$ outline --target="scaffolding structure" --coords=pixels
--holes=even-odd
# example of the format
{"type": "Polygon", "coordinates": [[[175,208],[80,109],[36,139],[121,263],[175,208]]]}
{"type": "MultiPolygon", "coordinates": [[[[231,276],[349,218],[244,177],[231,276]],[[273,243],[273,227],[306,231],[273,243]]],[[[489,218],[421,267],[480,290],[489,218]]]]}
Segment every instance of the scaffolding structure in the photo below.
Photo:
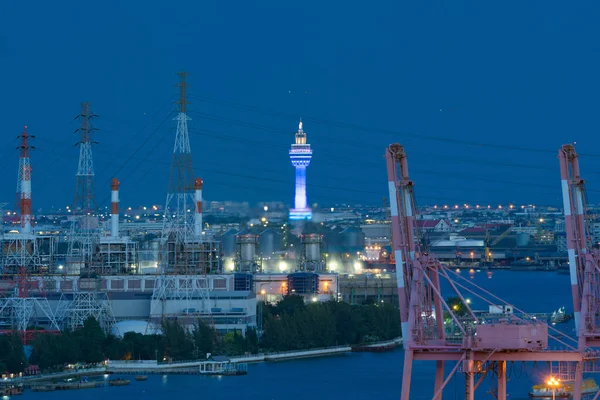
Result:
{"type": "Polygon", "coordinates": [[[67,294],[63,293],[59,301],[56,312],[56,318],[60,326],[67,329],[72,330],[83,327],[85,321],[91,317],[97,320],[105,332],[110,333],[115,324],[115,319],[107,292],[102,292],[80,291],[67,294]]]}
{"type": "Polygon", "coordinates": [[[127,237],[122,237],[116,238],[109,237],[105,238],[100,238],[99,242],[94,253],[93,261],[91,265],[91,274],[96,275],[135,274],[139,273],[138,256],[138,243],[131,240],[127,237]]]}

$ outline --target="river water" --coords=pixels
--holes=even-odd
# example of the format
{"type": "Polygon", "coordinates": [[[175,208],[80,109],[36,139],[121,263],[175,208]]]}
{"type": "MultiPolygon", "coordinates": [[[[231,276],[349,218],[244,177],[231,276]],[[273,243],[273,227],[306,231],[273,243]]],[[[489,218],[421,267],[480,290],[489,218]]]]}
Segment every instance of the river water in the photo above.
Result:
{"type": "MultiPolygon", "coordinates": [[[[96,389],[42,393],[27,392],[26,396],[36,397],[46,400],[80,400],[83,395],[86,400],[104,400],[108,398],[137,400],[188,399],[234,400],[243,399],[279,400],[302,400],[319,398],[340,399],[379,399],[399,400],[403,359],[402,349],[391,352],[378,354],[358,353],[321,358],[252,364],[248,368],[248,375],[231,377],[212,377],[175,375],[167,376],[151,375],[146,382],[132,381],[127,387],[109,387],[96,389]]],[[[462,270],[461,275],[490,291],[510,303],[528,312],[550,312],[564,305],[569,313],[572,308],[568,275],[559,275],[555,272],[527,272],[495,271],[491,274],[485,271],[470,273],[462,270]]],[[[532,384],[543,380],[547,370],[547,364],[530,365],[525,368],[520,364],[508,365],[510,400],[527,399],[532,384]]],[[[435,362],[416,362],[413,368],[411,399],[418,400],[432,399],[435,362]]],[[[464,378],[459,374],[450,380],[443,399],[464,399],[464,378]]],[[[476,393],[475,399],[493,398],[487,393],[493,382],[487,378],[476,393]]],[[[484,303],[473,296],[465,295],[470,298],[475,309],[484,309],[484,303]]],[[[450,363],[446,363],[447,372],[454,366],[450,363]]],[[[562,329],[573,330],[569,325],[562,329]]],[[[444,295],[452,295],[446,290],[444,295]]]]}

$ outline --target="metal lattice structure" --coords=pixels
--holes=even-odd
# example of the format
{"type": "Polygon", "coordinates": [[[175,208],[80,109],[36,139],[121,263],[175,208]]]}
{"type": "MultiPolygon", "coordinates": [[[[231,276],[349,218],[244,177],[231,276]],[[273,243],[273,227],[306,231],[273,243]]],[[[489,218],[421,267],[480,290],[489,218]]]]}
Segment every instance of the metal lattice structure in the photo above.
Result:
{"type": "Polygon", "coordinates": [[[187,73],[183,71],[178,73],[180,80],[179,84],[178,114],[174,119],[177,123],[177,127],[165,207],[164,211],[157,276],[152,297],[150,319],[156,321],[170,314],[191,314],[191,310],[210,314],[209,300],[209,286],[205,276],[197,275],[209,273],[213,264],[218,261],[218,244],[202,231],[201,198],[202,180],[194,180],[188,129],[187,103],[187,73]],[[169,307],[167,301],[181,306],[169,307]]]}
{"type": "Polygon", "coordinates": [[[41,272],[41,261],[38,246],[38,242],[33,233],[32,200],[31,185],[31,168],[29,150],[35,148],[29,144],[29,140],[35,137],[31,135],[27,132],[27,126],[25,126],[23,132],[19,137],[22,141],[18,147],[20,150],[18,175],[17,184],[17,192],[18,204],[20,212],[20,226],[18,231],[12,231],[5,235],[3,239],[3,249],[4,257],[3,261],[4,269],[4,273],[11,274],[19,274],[22,268],[31,273],[36,273],[41,272]]]}
{"type": "Polygon", "coordinates": [[[81,104],[81,114],[77,117],[82,125],[75,132],[80,134],[80,139],[77,144],[80,150],[76,181],[75,199],[73,209],[74,219],[68,241],[68,272],[73,273],[78,273],[82,271],[91,271],[94,251],[99,239],[100,234],[98,217],[94,214],[96,210],[95,199],[95,177],[92,153],[92,145],[96,143],[92,139],[92,133],[96,130],[92,125],[93,119],[98,116],[93,114],[89,103],[85,102],[81,104]]]}
{"type": "Polygon", "coordinates": [[[31,168],[29,152],[33,147],[29,145],[29,139],[35,136],[29,135],[25,125],[23,133],[18,137],[22,140],[20,146],[19,169],[17,185],[20,213],[20,229],[16,232],[12,231],[4,236],[2,241],[4,274],[9,278],[13,288],[12,292],[7,297],[0,299],[0,330],[15,330],[19,332],[25,342],[30,338],[28,330],[31,320],[35,318],[38,323],[44,323],[50,331],[59,329],[45,294],[43,285],[44,279],[42,265],[38,245],[38,240],[35,236],[33,230],[31,178],[31,168]],[[32,280],[31,273],[41,274],[41,278],[36,281],[32,280]]]}
{"type": "MultiPolygon", "coordinates": [[[[403,147],[398,144],[391,144],[386,151],[392,230],[393,248],[395,257],[401,327],[404,347],[404,363],[401,392],[401,400],[410,400],[411,379],[413,360],[436,361],[436,372],[433,381],[433,400],[442,400],[444,389],[455,373],[463,373],[465,377],[465,400],[474,400],[477,388],[486,377],[496,377],[496,387],[493,394],[498,400],[507,400],[507,363],[516,362],[539,361],[576,365],[579,371],[598,372],[598,353],[590,352],[578,345],[576,340],[538,320],[533,316],[515,308],[518,314],[500,312],[487,315],[476,315],[463,295],[463,291],[501,309],[509,305],[503,300],[452,270],[442,265],[422,244],[415,222],[417,214],[414,192],[414,182],[409,178],[407,157],[403,147]],[[461,315],[457,315],[457,308],[448,306],[440,282],[443,278],[447,281],[452,296],[459,299],[464,309],[461,315]],[[444,370],[447,362],[456,363],[447,375],[444,370]]],[[[574,399],[580,400],[580,393],[575,393],[574,399]]]]}
{"type": "Polygon", "coordinates": [[[107,293],[103,292],[91,292],[82,291],[69,294],[62,294],[57,307],[56,314],[56,318],[59,324],[64,328],[72,330],[82,327],[84,323],[88,318],[92,317],[97,320],[105,332],[109,333],[115,324],[115,319],[107,293]]]}
{"type": "MultiPolygon", "coordinates": [[[[578,335],[578,347],[581,352],[597,351],[600,345],[600,250],[593,247],[589,231],[584,181],[581,176],[577,154],[574,145],[563,145],[559,151],[558,155],[560,166],[568,254],[572,296],[574,311],[575,328],[578,335]]],[[[574,379],[574,399],[579,399],[581,395],[581,384],[583,377],[583,372],[588,372],[591,363],[577,363],[574,368],[563,365],[558,365],[558,371],[564,374],[565,369],[574,379]]]]}

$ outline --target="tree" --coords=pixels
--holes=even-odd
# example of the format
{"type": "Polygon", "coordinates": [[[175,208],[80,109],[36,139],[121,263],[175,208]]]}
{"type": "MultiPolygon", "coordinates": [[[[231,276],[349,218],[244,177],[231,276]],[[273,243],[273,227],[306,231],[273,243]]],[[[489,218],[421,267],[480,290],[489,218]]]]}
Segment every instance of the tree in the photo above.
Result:
{"type": "Polygon", "coordinates": [[[16,373],[24,371],[27,364],[27,362],[21,337],[16,331],[9,334],[0,336],[0,364],[3,364],[5,369],[7,372],[16,373]]]}
{"type": "Polygon", "coordinates": [[[84,322],[84,327],[75,332],[75,336],[77,337],[80,351],[84,361],[88,363],[97,363],[102,361],[105,359],[104,352],[104,343],[106,339],[106,336],[99,323],[95,318],[89,317],[84,322]]]}
{"type": "Polygon", "coordinates": [[[301,296],[295,295],[285,295],[283,299],[278,302],[276,308],[276,312],[281,315],[282,314],[286,314],[292,316],[297,312],[301,311],[305,309],[305,305],[304,300],[301,296]]]}
{"type": "Polygon", "coordinates": [[[257,354],[259,351],[259,344],[257,332],[255,328],[250,327],[246,329],[246,333],[247,351],[251,353],[252,354],[257,354]]]}
{"type": "Polygon", "coordinates": [[[206,358],[207,353],[212,353],[215,344],[214,341],[214,332],[212,328],[199,319],[192,332],[192,338],[194,345],[195,352],[198,358],[206,358]]]}
{"type": "Polygon", "coordinates": [[[167,357],[170,357],[175,360],[184,360],[193,358],[194,345],[189,335],[186,331],[184,327],[175,320],[164,319],[162,323],[162,328],[165,344],[165,352],[167,357]]]}

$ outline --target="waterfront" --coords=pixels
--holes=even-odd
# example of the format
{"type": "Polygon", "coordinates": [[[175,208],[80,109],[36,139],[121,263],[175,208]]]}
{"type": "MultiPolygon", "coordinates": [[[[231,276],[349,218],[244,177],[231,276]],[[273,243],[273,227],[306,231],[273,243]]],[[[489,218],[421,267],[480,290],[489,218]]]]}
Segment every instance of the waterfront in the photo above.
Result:
{"type": "MultiPolygon", "coordinates": [[[[150,375],[146,382],[134,382],[132,376],[111,374],[111,378],[124,376],[133,381],[127,387],[106,387],[85,391],[86,398],[90,400],[99,400],[111,396],[118,398],[129,398],[133,396],[142,396],[149,400],[156,400],[174,396],[190,397],[200,393],[214,399],[230,400],[243,398],[269,400],[304,400],[309,396],[325,396],[336,399],[354,400],[381,399],[397,400],[400,395],[400,386],[403,354],[400,349],[389,353],[351,353],[346,355],[278,362],[257,363],[248,365],[248,375],[233,377],[222,377],[190,375],[150,375]]],[[[416,363],[413,372],[413,400],[431,399],[433,363],[416,363]]],[[[517,368],[509,368],[509,388],[512,400],[526,399],[533,379],[517,368]]],[[[26,396],[35,396],[41,399],[80,399],[83,393],[78,390],[41,393],[26,392],[26,396]]],[[[443,399],[461,399],[460,395],[465,392],[462,385],[463,380],[459,376],[450,380],[449,389],[443,399]]],[[[491,398],[484,395],[490,387],[490,380],[486,379],[478,391],[478,398],[491,398]]]]}
{"type": "MultiPolygon", "coordinates": [[[[192,396],[199,392],[216,399],[260,398],[266,400],[294,400],[316,395],[342,399],[399,399],[403,357],[402,349],[387,353],[350,353],[344,355],[279,362],[256,363],[248,365],[248,375],[235,377],[214,377],[175,375],[151,375],[146,382],[133,382],[130,386],[117,388],[109,387],[86,391],[86,396],[95,400],[113,394],[117,397],[143,396],[151,400],[171,396],[192,396]]],[[[516,306],[529,312],[549,312],[564,305],[569,313],[572,308],[569,287],[569,276],[550,272],[481,271],[469,274],[467,270],[460,273],[516,306]]],[[[540,363],[535,370],[530,363],[525,370],[521,364],[509,365],[507,373],[509,378],[508,389],[512,399],[526,399],[532,384],[542,382],[547,365],[540,363]]],[[[434,363],[428,362],[416,362],[413,369],[412,399],[417,400],[431,399],[434,363]]],[[[444,399],[460,399],[464,391],[464,380],[460,374],[449,381],[444,399]]],[[[82,395],[77,391],[35,393],[42,399],[75,399],[82,395]]],[[[492,398],[487,393],[493,383],[488,377],[477,391],[477,398],[492,398]]],[[[483,303],[471,296],[475,309],[484,308],[483,303]]],[[[566,324],[560,328],[571,329],[571,325],[566,324]]],[[[447,364],[448,371],[453,367],[447,364]]],[[[445,294],[450,294],[445,287],[445,294]]]]}

